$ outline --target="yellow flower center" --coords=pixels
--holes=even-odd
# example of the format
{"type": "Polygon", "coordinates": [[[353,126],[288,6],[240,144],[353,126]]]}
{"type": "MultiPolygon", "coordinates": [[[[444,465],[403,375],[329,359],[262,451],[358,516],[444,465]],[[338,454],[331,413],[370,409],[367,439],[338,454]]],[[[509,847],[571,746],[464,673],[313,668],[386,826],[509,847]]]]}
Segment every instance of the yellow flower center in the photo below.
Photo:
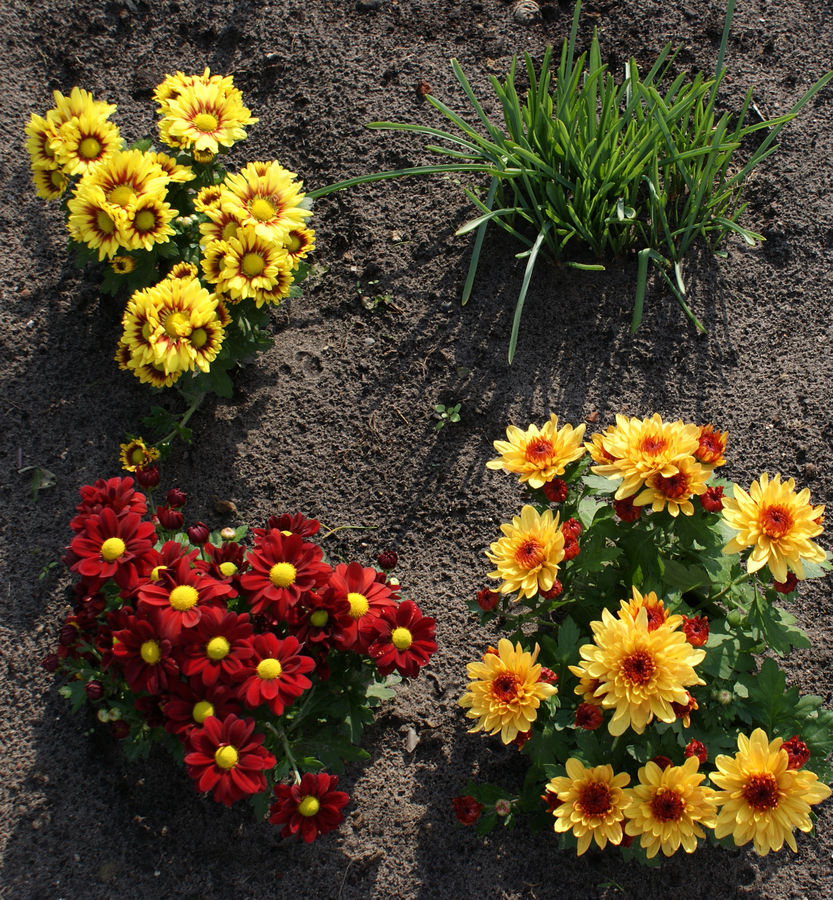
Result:
{"type": "Polygon", "coordinates": [[[329,617],[328,611],[323,609],[318,609],[313,612],[310,617],[310,623],[316,627],[322,627],[327,624],[329,617]]]}
{"type": "Polygon", "coordinates": [[[132,450],[130,457],[131,463],[137,465],[141,465],[145,460],[145,451],[142,447],[137,447],[132,450]]]}
{"type": "Polygon", "coordinates": [[[661,788],[654,796],[649,804],[653,818],[662,823],[681,820],[685,811],[685,803],[678,791],[673,789],[661,788]]]}
{"type": "Polygon", "coordinates": [[[400,651],[407,650],[411,645],[413,640],[411,632],[406,628],[402,627],[398,627],[391,633],[391,640],[394,647],[400,651]]]}
{"type": "Polygon", "coordinates": [[[126,552],[126,546],[123,540],[117,537],[112,537],[105,540],[102,545],[100,552],[102,557],[107,561],[113,561],[121,557],[126,552]]]}
{"type": "Polygon", "coordinates": [[[161,660],[161,654],[159,646],[157,642],[153,640],[150,640],[143,643],[140,648],[140,655],[143,661],[150,665],[155,665],[161,660]]]}
{"type": "Polygon", "coordinates": [[[162,572],[168,568],[164,565],[159,565],[154,568],[151,573],[150,578],[151,582],[157,582],[160,580],[162,572]]]}
{"type": "Polygon", "coordinates": [[[63,173],[59,170],[54,170],[50,175],[50,179],[54,187],[62,189],[64,185],[64,177],[63,173]]]}
{"type": "Polygon", "coordinates": [[[265,262],[262,256],[257,253],[251,252],[244,255],[242,262],[242,269],[245,274],[250,277],[254,277],[261,274],[265,267],[265,262]]]}
{"type": "Polygon", "coordinates": [[[190,337],[190,341],[192,345],[199,349],[205,345],[208,339],[208,332],[203,328],[197,328],[192,333],[190,337]]]}
{"type": "Polygon", "coordinates": [[[279,660],[272,658],[268,658],[262,660],[256,667],[257,675],[262,679],[271,681],[279,677],[282,672],[282,667],[279,660]]]}
{"type": "Polygon", "coordinates": [[[123,184],[112,189],[107,193],[107,201],[121,207],[127,207],[135,197],[133,190],[129,185],[123,184]]]}
{"type": "Polygon", "coordinates": [[[179,585],[170,592],[169,599],[171,607],[178,611],[186,611],[191,608],[198,602],[199,596],[198,592],[192,585],[179,585]]]}
{"type": "Polygon", "coordinates": [[[285,242],[285,247],[289,253],[295,253],[302,247],[303,243],[299,235],[295,232],[290,232],[285,242]]]}
{"type": "Polygon", "coordinates": [[[156,227],[156,216],[154,212],[148,209],[143,209],[135,216],[134,224],[137,231],[144,233],[151,231],[156,227]]]}
{"type": "Polygon", "coordinates": [[[612,810],[612,799],[610,789],[606,784],[598,782],[592,782],[582,785],[579,789],[576,804],[584,815],[589,817],[604,816],[612,810]]]}
{"type": "Polygon", "coordinates": [[[193,122],[194,126],[200,131],[207,133],[212,133],[216,131],[218,127],[218,119],[210,113],[206,112],[202,112],[194,117],[193,122]]]}
{"type": "Polygon", "coordinates": [[[235,747],[227,745],[218,748],[215,754],[215,761],[218,766],[225,770],[233,768],[238,763],[238,753],[235,747]]]}
{"type": "Polygon", "coordinates": [[[96,224],[99,231],[105,234],[112,234],[115,230],[115,225],[111,217],[105,211],[98,211],[96,215],[96,224]]]}
{"type": "Polygon", "coordinates": [[[273,565],[270,570],[269,575],[270,580],[274,586],[285,588],[294,583],[296,576],[296,569],[291,563],[285,562],[281,562],[273,565]]]}
{"type": "Polygon", "coordinates": [[[789,532],[793,525],[793,518],[789,510],[782,506],[767,506],[762,509],[760,516],[760,526],[764,534],[771,538],[779,539],[789,532]]]}
{"type": "Polygon", "coordinates": [[[258,197],[250,205],[249,209],[250,215],[260,221],[266,221],[272,219],[275,215],[275,207],[266,199],[262,197],[258,197]]]}
{"type": "Polygon", "coordinates": [[[175,339],[188,336],[191,331],[191,325],[187,316],[182,312],[177,311],[168,314],[165,318],[163,327],[168,336],[175,339]]]}
{"type": "Polygon", "coordinates": [[[234,221],[229,221],[223,228],[222,232],[222,236],[223,240],[227,240],[231,238],[236,236],[238,229],[238,224],[234,221]]]}
{"type": "Polygon", "coordinates": [[[553,453],[553,446],[551,441],[543,436],[539,436],[530,441],[525,448],[525,456],[526,460],[532,463],[540,463],[545,462],[550,459],[553,453]]]}
{"type": "Polygon", "coordinates": [[[625,658],[621,663],[620,671],[624,679],[632,685],[645,685],[650,681],[656,668],[655,662],[651,654],[643,650],[638,650],[625,658]]]}
{"type": "Polygon", "coordinates": [[[515,559],[519,566],[525,569],[532,569],[542,564],[546,557],[544,546],[536,537],[526,537],[518,547],[515,553],[515,559]]]}
{"type": "Polygon", "coordinates": [[[87,137],[80,142],[79,149],[79,155],[85,159],[89,160],[96,159],[101,152],[102,146],[96,138],[92,137],[87,137]]]}
{"type": "Polygon", "coordinates": [[[222,636],[216,636],[209,641],[206,646],[206,651],[209,658],[216,661],[221,660],[227,656],[230,651],[230,645],[228,640],[222,636]]]}
{"type": "Polygon", "coordinates": [[[366,596],[360,593],[354,592],[349,592],[347,598],[350,608],[349,613],[352,618],[358,619],[365,615],[369,609],[369,602],[366,596]]]}
{"type": "Polygon", "coordinates": [[[152,332],[152,327],[150,323],[146,321],[142,324],[141,333],[142,337],[145,341],[149,340],[150,336],[152,332]]]}
{"type": "Polygon", "coordinates": [[[213,704],[206,700],[201,700],[194,705],[192,712],[192,717],[198,724],[202,724],[207,717],[214,715],[214,709],[213,704]]]}
{"type": "Polygon", "coordinates": [[[227,577],[231,576],[237,573],[238,568],[233,562],[227,561],[220,564],[219,569],[222,574],[227,577]]]}
{"type": "Polygon", "coordinates": [[[305,817],[310,817],[314,816],[319,812],[320,804],[318,798],[307,794],[301,801],[298,806],[298,812],[305,817]]]}

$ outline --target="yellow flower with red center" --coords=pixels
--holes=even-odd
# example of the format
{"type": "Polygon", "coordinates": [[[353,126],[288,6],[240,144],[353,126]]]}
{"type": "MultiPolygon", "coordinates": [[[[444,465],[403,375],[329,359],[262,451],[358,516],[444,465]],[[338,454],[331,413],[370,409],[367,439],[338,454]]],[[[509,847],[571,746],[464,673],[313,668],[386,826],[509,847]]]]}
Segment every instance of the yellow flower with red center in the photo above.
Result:
{"type": "Polygon", "coordinates": [[[56,161],[68,176],[82,175],[106,158],[121,149],[122,140],[118,127],[90,110],[62,124],[52,145],[56,161]]]}
{"type": "Polygon", "coordinates": [[[580,647],[581,664],[568,667],[579,678],[597,678],[600,684],[594,695],[602,707],[615,711],[607,726],[613,736],[621,735],[629,726],[640,735],[654,717],[669,724],[677,718],[672,703],[687,704],[689,697],[687,687],[694,684],[704,684],[693,668],[705,658],[705,651],[693,648],[687,641],[683,632],[677,630],[682,618],[674,616],[653,630],[649,630],[647,609],[642,608],[635,618],[615,618],[607,608],[602,611],[602,620],[591,622],[595,642],[580,647]]]}
{"type": "Polygon", "coordinates": [[[91,249],[98,250],[99,261],[113,257],[121,247],[120,224],[125,215],[124,211],[109,203],[101,187],[96,185],[84,184],[82,179],[68,203],[68,212],[67,227],[73,241],[87,244],[91,249]]]}
{"type": "Polygon", "coordinates": [[[566,762],[567,775],[553,778],[546,786],[546,790],[555,795],[561,803],[552,810],[555,817],[554,830],[559,833],[572,832],[578,841],[577,855],[582,855],[594,840],[602,850],[609,842],[615,845],[621,843],[623,835],[622,824],[627,797],[623,789],[630,781],[630,776],[626,773],[615,774],[610,764],[587,768],[578,760],[571,757],[566,762]]]}
{"type": "Polygon", "coordinates": [[[46,115],[49,120],[59,128],[62,124],[89,112],[101,119],[106,119],[116,111],[117,105],[95,100],[90,92],[76,86],[71,89],[70,94],[65,96],[58,91],[53,91],[54,108],[48,111],[46,115]]]}
{"type": "Polygon", "coordinates": [[[698,773],[699,760],[692,756],[681,766],[669,766],[663,769],[652,761],[638,771],[639,784],[625,791],[627,802],[625,831],[628,836],[640,836],[640,842],[649,859],[655,857],[660,849],[665,856],[672,856],[681,846],[687,854],[695,851],[698,838],[705,837],[704,827],[714,828],[717,814],[716,793],[710,788],[701,786],[706,776],[698,773]]]}
{"type": "Polygon", "coordinates": [[[656,412],[651,418],[642,420],[635,418],[629,419],[618,413],[616,417],[616,427],[602,434],[596,453],[602,452],[613,459],[592,467],[592,472],[614,480],[622,480],[615,494],[617,500],[633,496],[650,476],[658,474],[668,478],[678,473],[680,460],[693,456],[699,445],[700,431],[698,426],[680,421],[664,422],[656,412]]]}
{"type": "Polygon", "coordinates": [[[695,458],[704,465],[714,468],[725,464],[724,454],[728,437],[728,431],[721,432],[710,424],[700,426],[700,435],[697,449],[694,453],[695,458]]]}
{"type": "Polygon", "coordinates": [[[142,438],[135,438],[124,444],[120,444],[120,460],[121,466],[125,471],[134,472],[147,466],[159,458],[160,452],[154,447],[146,445],[142,438]]]}
{"type": "Polygon", "coordinates": [[[197,193],[193,201],[195,210],[205,213],[210,209],[215,210],[219,209],[223,189],[221,185],[216,185],[212,184],[201,188],[197,193]]]}
{"type": "Polygon", "coordinates": [[[520,643],[513,647],[508,638],[499,640],[497,652],[487,652],[481,661],[467,664],[468,675],[472,679],[466,692],[459,701],[460,706],[467,709],[466,717],[478,720],[470,732],[484,730],[491,734],[499,733],[504,744],[510,744],[519,733],[529,731],[531,723],[535,721],[540,703],[557,692],[555,685],[540,681],[542,666],[536,662],[539,651],[537,643],[533,652],[524,651],[520,643]]]}
{"type": "Polygon", "coordinates": [[[107,202],[115,207],[127,210],[141,197],[150,195],[164,200],[169,179],[162,167],[153,158],[153,154],[143,153],[136,149],[114,152],[84,175],[79,183],[77,191],[88,185],[98,186],[104,192],[107,202]]]}
{"type": "Polygon", "coordinates": [[[37,196],[45,200],[51,200],[61,198],[69,183],[69,179],[60,169],[32,168],[32,175],[35,186],[37,196]]]}
{"type": "Polygon", "coordinates": [[[191,263],[181,261],[174,264],[168,273],[166,278],[175,279],[189,279],[196,278],[198,274],[197,267],[191,263]]]}
{"type": "Polygon", "coordinates": [[[797,851],[794,829],[806,832],[813,830],[809,807],[830,797],[831,789],[819,781],[816,774],[808,770],[788,769],[789,756],[780,737],[769,742],[766,732],[759,728],[749,736],[738,734],[738,751],[734,757],[719,754],[715,761],[718,771],[711,774],[709,779],[720,789],[715,796],[721,807],[715,827],[715,836],[719,838],[731,835],[737,847],[752,841],[756,852],[761,855],[780,850],[785,841],[793,851],[797,851]]]}
{"type": "Polygon", "coordinates": [[[632,590],[632,597],[630,601],[622,600],[618,615],[620,619],[627,619],[634,623],[640,610],[644,608],[647,612],[648,631],[652,631],[669,621],[672,627],[676,627],[682,623],[682,617],[678,615],[670,617],[662,599],[658,598],[655,592],[651,591],[644,595],[633,585],[632,590]]]}
{"type": "Polygon", "coordinates": [[[291,263],[293,269],[297,268],[301,260],[307,257],[315,248],[315,234],[313,230],[303,227],[299,227],[290,230],[284,242],[284,246],[289,256],[291,263]]]}
{"type": "Polygon", "coordinates": [[[534,507],[527,505],[522,508],[520,517],[514,517],[511,524],[503,523],[501,527],[504,537],[491,545],[485,556],[497,567],[488,577],[503,579],[498,591],[505,594],[516,592],[521,596],[532,598],[540,591],[550,590],[557,577],[559,564],[564,558],[564,535],[560,527],[558,514],[553,515],[551,509],[539,514],[534,507]]]}
{"type": "Polygon", "coordinates": [[[179,183],[185,183],[194,179],[195,174],[191,167],[177,163],[175,158],[163,152],[146,152],[147,158],[158,165],[166,175],[170,182],[179,183]]]}
{"type": "Polygon", "coordinates": [[[291,273],[291,265],[286,251],[280,246],[258,234],[253,228],[245,225],[238,229],[236,236],[227,241],[228,249],[223,261],[223,266],[218,284],[218,289],[236,300],[249,298],[254,299],[261,293],[269,293],[281,279],[281,273],[291,273]]]}
{"type": "Polygon", "coordinates": [[[805,577],[802,560],[817,563],[825,561],[826,552],[812,539],[822,533],[821,517],[825,506],[811,506],[810,491],[806,488],[796,495],[794,479],[790,478],[782,484],[780,473],[770,480],[767,473],[763,473],[758,481],[753,481],[748,494],[737,485],[733,485],[734,498],[724,497],[722,514],[728,524],[739,533],[722,549],[724,554],[739,553],[747,548],[753,547],[745,566],[750,574],[767,565],[775,581],[786,582],[790,570],[800,579],[805,577]]]}
{"type": "Polygon", "coordinates": [[[167,243],[175,233],[170,224],[178,212],[162,199],[152,195],[140,197],[129,206],[119,225],[121,232],[120,237],[122,245],[130,250],[151,250],[155,244],[167,243]]]}
{"type": "Polygon", "coordinates": [[[650,504],[654,512],[659,512],[666,508],[671,516],[676,518],[681,511],[684,515],[690,516],[694,514],[694,507],[690,498],[706,493],[707,483],[712,471],[691,458],[684,458],[677,462],[677,472],[669,476],[658,473],[649,476],[645,482],[645,487],[633,500],[634,506],[642,506],[650,504]]]}
{"type": "Polygon", "coordinates": [[[524,431],[511,424],[506,429],[507,441],[494,441],[494,446],[500,456],[487,462],[487,468],[504,470],[511,473],[519,474],[521,483],[527,482],[532,488],[541,488],[546,483],[563,474],[567,465],[582,457],[585,452],[582,442],[586,426],[582,424],[575,428],[568,424],[558,429],[558,417],[553,414],[540,430],[533,424],[524,431]]]}
{"type": "Polygon", "coordinates": [[[25,132],[27,136],[26,147],[31,159],[31,165],[34,170],[55,170],[59,168],[53,147],[53,143],[58,137],[58,127],[52,122],[33,113],[25,127],[25,132]]]}

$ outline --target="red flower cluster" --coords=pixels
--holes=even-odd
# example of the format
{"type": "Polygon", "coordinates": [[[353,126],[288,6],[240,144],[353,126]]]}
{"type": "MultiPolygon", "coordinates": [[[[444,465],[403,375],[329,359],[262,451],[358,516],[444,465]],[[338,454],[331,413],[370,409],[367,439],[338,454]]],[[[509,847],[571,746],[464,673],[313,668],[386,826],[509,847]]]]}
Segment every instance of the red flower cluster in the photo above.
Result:
{"type": "MultiPolygon", "coordinates": [[[[281,744],[260,722],[280,719],[318,681],[330,678],[329,653],[372,660],[376,673],[414,678],[436,650],[434,621],[409,600],[400,602],[397,583],[389,583],[384,572],[355,563],[328,566],[320,547],[308,540],[321,526],[299,514],[271,517],[265,529],[254,529],[254,545],[249,550],[226,533],[216,547],[202,522],[184,530],[189,541],[165,540],[171,530],[182,531],[185,494],[173,488],[149,520],[147,497],[134,488],[132,478],[115,478],[84,487],[71,526],[75,534],[63,559],[80,580],[74,589],[74,610],[60,630],[58,650],[43,662],[51,672],[72,658],[101,675],[84,683],[85,698],[105,708],[126,693],[131,707],[116,724],[119,738],[137,726],[162,729],[182,741],[186,768],[197,789],[225,805],[267,789],[265,772],[275,767],[281,744]]],[[[307,773],[295,786],[278,785],[270,821],[283,825],[283,836],[296,834],[307,843],[337,826],[348,798],[332,775],[307,773]]],[[[393,551],[381,555],[386,566],[396,565],[393,551]]]]}

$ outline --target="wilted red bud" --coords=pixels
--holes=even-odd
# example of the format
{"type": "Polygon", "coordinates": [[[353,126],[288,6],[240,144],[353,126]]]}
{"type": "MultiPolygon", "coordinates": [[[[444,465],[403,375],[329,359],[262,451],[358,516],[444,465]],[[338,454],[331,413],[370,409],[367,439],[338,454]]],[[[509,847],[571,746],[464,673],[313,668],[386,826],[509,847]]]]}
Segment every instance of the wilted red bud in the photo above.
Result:
{"type": "Polygon", "coordinates": [[[684,754],[687,758],[694,756],[699,760],[700,764],[703,764],[707,761],[708,755],[706,746],[698,740],[692,739],[687,745],[684,750],[684,754]]]}
{"type": "Polygon", "coordinates": [[[549,667],[542,666],[540,672],[538,681],[549,684],[555,684],[558,680],[558,675],[548,668],[549,667]]]}
{"type": "Polygon", "coordinates": [[[662,755],[657,755],[650,760],[657,765],[664,770],[672,765],[672,760],[666,756],[662,755]]]}
{"type": "Polygon", "coordinates": [[[184,517],[178,510],[165,505],[161,505],[157,507],[156,513],[160,524],[165,530],[172,531],[177,531],[184,525],[184,517]]]}
{"type": "Polygon", "coordinates": [[[110,723],[110,730],[113,737],[118,741],[127,737],[130,731],[130,725],[125,721],[120,719],[110,723]]]}
{"type": "Polygon", "coordinates": [[[691,712],[699,708],[698,703],[689,692],[687,692],[688,700],[686,704],[677,703],[672,701],[671,705],[677,719],[682,720],[684,727],[690,727],[690,718],[691,712]]]}
{"type": "Polygon", "coordinates": [[[59,635],[59,645],[67,647],[72,646],[75,642],[79,633],[78,628],[73,624],[67,623],[60,628],[59,635]]]}
{"type": "Polygon", "coordinates": [[[794,572],[787,572],[787,579],[783,582],[774,581],[774,587],[777,592],[784,594],[788,594],[793,592],[797,586],[798,580],[794,572]]]}
{"type": "Polygon", "coordinates": [[[682,630],[691,646],[696,647],[702,646],[707,642],[709,635],[709,624],[707,616],[689,618],[683,615],[683,623],[682,630]]]}
{"type": "Polygon", "coordinates": [[[185,505],[187,501],[187,497],[186,493],[177,488],[172,488],[167,492],[166,499],[166,504],[173,508],[179,508],[185,505]]]}
{"type": "Polygon", "coordinates": [[[575,518],[571,518],[562,523],[561,530],[565,537],[565,540],[577,540],[582,531],[582,527],[579,521],[575,518]]]}
{"type": "Polygon", "coordinates": [[[700,502],[703,508],[708,512],[717,513],[723,509],[723,486],[708,487],[705,493],[700,495],[700,502]]]}
{"type": "Polygon", "coordinates": [[[377,557],[377,563],[381,569],[388,571],[392,570],[397,565],[398,559],[397,553],[392,548],[379,553],[377,557]]]}
{"type": "Polygon", "coordinates": [[[559,596],[563,591],[563,586],[559,580],[555,579],[552,586],[549,590],[539,590],[540,596],[546,599],[553,599],[559,596]]]}
{"type": "Polygon", "coordinates": [[[515,738],[510,742],[521,750],[532,735],[531,730],[527,730],[529,731],[521,732],[519,731],[515,738]]]}
{"type": "Polygon", "coordinates": [[[135,478],[139,485],[147,489],[152,489],[158,486],[160,482],[160,473],[157,465],[152,465],[138,469],[134,472],[135,478]]]}
{"type": "Polygon", "coordinates": [[[559,478],[554,478],[552,481],[545,483],[543,487],[544,493],[548,500],[552,503],[563,503],[566,499],[568,495],[568,487],[565,481],[559,478]]]}
{"type": "Polygon", "coordinates": [[[487,588],[485,588],[477,592],[476,600],[479,606],[486,612],[491,612],[497,607],[500,597],[499,593],[493,591],[487,588]]]}
{"type": "Polygon", "coordinates": [[[199,521],[187,529],[186,532],[191,543],[195,545],[202,545],[206,543],[210,536],[210,532],[208,528],[203,522],[199,521]]]}
{"type": "Polygon", "coordinates": [[[579,554],[580,550],[578,541],[572,538],[565,537],[565,540],[563,549],[565,562],[571,560],[579,554]]]}
{"type": "Polygon", "coordinates": [[[810,751],[806,743],[800,739],[798,735],[795,735],[788,740],[783,742],[782,749],[788,752],[789,759],[787,769],[797,769],[802,767],[810,758],[810,751]]]}
{"type": "Polygon", "coordinates": [[[48,672],[55,672],[60,664],[60,660],[57,654],[53,653],[50,653],[43,658],[41,662],[42,667],[48,672]]]}
{"type": "Polygon", "coordinates": [[[622,522],[631,523],[639,519],[643,508],[634,505],[632,497],[613,501],[614,511],[622,522]]]}
{"type": "Polygon", "coordinates": [[[580,703],[576,710],[575,725],[589,731],[596,730],[603,723],[603,715],[602,711],[598,706],[588,703],[580,703]]]}
{"type": "Polygon", "coordinates": [[[94,702],[100,699],[104,694],[104,686],[99,680],[90,680],[85,686],[85,692],[87,699],[94,702]]]}
{"type": "Polygon", "coordinates": [[[471,826],[477,821],[483,810],[483,806],[473,797],[468,795],[452,798],[451,802],[457,819],[463,826],[471,826]]]}

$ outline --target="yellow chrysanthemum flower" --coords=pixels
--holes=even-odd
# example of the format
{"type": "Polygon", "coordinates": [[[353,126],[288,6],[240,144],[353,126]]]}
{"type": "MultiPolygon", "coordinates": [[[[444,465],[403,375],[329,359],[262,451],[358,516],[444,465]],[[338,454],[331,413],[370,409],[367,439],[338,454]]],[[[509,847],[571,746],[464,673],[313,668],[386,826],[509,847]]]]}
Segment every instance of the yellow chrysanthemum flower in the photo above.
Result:
{"type": "Polygon", "coordinates": [[[626,773],[615,774],[610,764],[587,768],[578,760],[571,757],[566,762],[567,775],[553,778],[546,786],[547,791],[556,795],[560,803],[552,812],[555,817],[554,830],[559,833],[571,831],[578,840],[577,855],[582,855],[594,840],[602,850],[610,842],[615,845],[621,843],[623,835],[622,824],[627,799],[623,789],[630,781],[630,776],[626,773]]]}
{"type": "Polygon", "coordinates": [[[34,170],[44,169],[49,170],[59,169],[59,165],[55,157],[55,152],[52,145],[58,137],[58,128],[54,123],[33,113],[25,127],[27,138],[25,146],[31,158],[31,163],[34,170]]]}
{"type": "Polygon", "coordinates": [[[491,734],[500,733],[502,742],[507,745],[521,732],[527,732],[536,718],[540,703],[558,691],[554,685],[539,680],[542,668],[536,661],[540,649],[537,643],[532,653],[523,650],[520,642],[514,647],[508,639],[499,640],[497,652],[486,652],[482,661],[469,663],[466,669],[471,680],[467,691],[459,701],[460,706],[467,709],[466,717],[478,720],[471,732],[484,730],[491,734]]]}
{"type": "Polygon", "coordinates": [[[682,617],[678,615],[670,617],[662,599],[658,598],[655,592],[651,591],[644,595],[633,585],[632,590],[632,597],[630,601],[622,600],[618,615],[619,619],[626,619],[634,624],[641,609],[645,609],[647,613],[647,623],[649,632],[654,630],[667,622],[674,629],[682,623],[682,617]]]}
{"type": "Polygon", "coordinates": [[[293,273],[290,259],[286,256],[286,262],[281,264],[271,286],[268,290],[258,290],[254,297],[254,302],[258,308],[264,305],[278,306],[289,296],[293,280],[293,273]]]}
{"type": "Polygon", "coordinates": [[[220,147],[231,147],[234,143],[247,137],[245,127],[258,121],[242,103],[242,95],[235,89],[228,89],[220,82],[206,83],[198,81],[183,88],[176,97],[166,100],[164,117],[159,122],[160,138],[170,146],[187,148],[196,153],[217,154],[220,147]]]}
{"type": "Polygon", "coordinates": [[[200,243],[204,250],[211,242],[227,241],[236,236],[238,230],[242,224],[244,218],[240,213],[222,209],[222,200],[224,189],[220,186],[220,194],[219,207],[208,203],[204,204],[204,208],[200,210],[209,220],[200,224],[199,228],[201,235],[200,243]]]}
{"type": "Polygon", "coordinates": [[[155,244],[167,243],[175,233],[170,223],[179,212],[161,199],[153,195],[138,197],[135,202],[129,206],[119,224],[121,232],[121,244],[129,250],[151,250],[155,244]]]}
{"type": "Polygon", "coordinates": [[[525,505],[519,517],[514,517],[511,524],[505,523],[500,526],[504,537],[491,545],[485,556],[497,567],[488,577],[503,579],[498,591],[504,594],[518,592],[519,597],[533,598],[540,590],[549,591],[557,577],[559,563],[564,559],[564,536],[560,528],[558,514],[548,510],[540,515],[533,506],[525,505]]]}
{"type": "Polygon", "coordinates": [[[182,261],[174,264],[168,273],[166,277],[172,279],[177,278],[181,279],[196,278],[198,274],[198,269],[194,264],[182,261]]]}
{"type": "Polygon", "coordinates": [[[96,117],[103,120],[109,118],[117,109],[116,105],[96,100],[90,92],[75,86],[67,96],[57,90],[53,91],[54,108],[48,111],[46,116],[57,128],[74,118],[79,118],[86,113],[91,113],[96,117]]]}
{"type": "Polygon", "coordinates": [[[216,210],[220,210],[220,202],[223,190],[222,185],[207,185],[198,191],[193,201],[195,210],[205,213],[210,209],[216,210]]]}
{"type": "Polygon", "coordinates": [[[623,499],[635,495],[650,476],[657,474],[669,478],[677,473],[681,459],[693,456],[699,445],[700,430],[698,426],[680,421],[664,422],[656,412],[651,418],[643,420],[635,418],[629,419],[618,413],[616,417],[616,427],[603,435],[599,443],[600,449],[612,459],[591,468],[593,472],[611,479],[623,479],[615,494],[615,499],[623,499]]]}
{"type": "Polygon", "coordinates": [[[156,448],[147,445],[142,438],[136,438],[124,444],[120,444],[120,464],[125,471],[133,472],[145,467],[159,458],[160,454],[156,448]]]}
{"type": "Polygon", "coordinates": [[[633,500],[634,506],[644,506],[650,504],[654,512],[659,512],[666,508],[672,517],[677,517],[681,511],[685,515],[690,516],[694,514],[694,507],[691,501],[692,496],[705,494],[707,487],[707,483],[712,471],[689,457],[677,461],[677,472],[669,477],[658,473],[652,474],[646,479],[644,488],[633,500]]]}
{"type": "Polygon", "coordinates": [[[577,666],[570,666],[570,671],[580,678],[598,679],[600,685],[594,694],[603,708],[613,709],[614,713],[608,724],[608,731],[615,736],[621,735],[629,726],[640,735],[654,717],[669,723],[675,721],[676,715],[671,703],[687,705],[689,697],[686,687],[703,683],[693,668],[705,658],[705,651],[693,648],[677,628],[681,620],[674,617],[653,630],[649,630],[647,609],[642,608],[635,619],[614,617],[608,609],[602,610],[602,620],[591,622],[595,643],[581,646],[579,653],[583,661],[577,666]]]}
{"type": "Polygon", "coordinates": [[[135,270],[135,261],[132,257],[125,255],[115,255],[111,261],[111,268],[113,272],[119,275],[128,274],[135,270]]]}
{"type": "Polygon", "coordinates": [[[789,755],[782,748],[782,738],[776,738],[770,742],[765,732],[758,727],[750,737],[738,734],[738,753],[733,757],[719,754],[715,760],[718,770],[710,775],[710,780],[721,789],[716,794],[717,802],[722,805],[715,827],[715,834],[719,839],[731,834],[737,846],[741,846],[752,840],[759,856],[781,849],[785,841],[793,851],[798,851],[793,832],[795,827],[804,832],[811,832],[810,806],[831,796],[831,788],[818,781],[816,774],[808,770],[788,769],[789,755]]]}
{"type": "Polygon", "coordinates": [[[126,210],[140,198],[146,196],[154,196],[163,200],[166,194],[169,178],[163,169],[153,158],[153,154],[144,153],[136,149],[115,152],[82,177],[79,188],[95,185],[101,188],[108,202],[113,206],[126,210]]]}
{"type": "Polygon", "coordinates": [[[179,183],[186,183],[194,179],[195,174],[191,167],[177,163],[175,158],[163,152],[149,152],[145,155],[160,167],[168,178],[170,182],[179,183]]]}
{"type": "Polygon", "coordinates": [[[311,211],[300,205],[304,198],[301,182],[296,181],[296,174],[285,169],[277,162],[272,162],[265,172],[250,164],[243,168],[238,174],[227,176],[224,183],[225,190],[221,201],[223,210],[237,216],[243,224],[252,226],[259,235],[283,246],[290,231],[304,227],[305,220],[312,215],[311,211]]]}
{"type": "Polygon", "coordinates": [[[802,560],[818,563],[826,558],[825,551],[811,539],[822,533],[821,518],[824,512],[824,506],[813,507],[810,502],[810,491],[806,488],[796,495],[794,479],[790,478],[782,484],[780,473],[770,481],[767,473],[763,473],[758,481],[753,481],[748,494],[737,485],[733,485],[734,498],[724,497],[722,513],[727,523],[739,533],[723,549],[724,554],[739,553],[749,547],[753,548],[747,561],[747,571],[752,573],[767,565],[775,580],[785,582],[790,569],[800,579],[805,578],[802,560]]]}
{"type": "Polygon", "coordinates": [[[99,261],[113,257],[121,247],[120,224],[125,215],[124,211],[108,202],[102,187],[92,184],[85,184],[83,178],[68,202],[67,228],[73,241],[86,244],[92,249],[97,249],[99,261]]]}
{"type": "Polygon", "coordinates": [[[42,199],[47,200],[59,199],[63,194],[67,187],[69,182],[68,178],[61,169],[56,168],[52,169],[32,167],[32,174],[37,196],[42,199]]]}
{"type": "Polygon", "coordinates": [[[550,419],[540,430],[533,424],[525,431],[511,424],[506,429],[507,441],[497,440],[493,444],[500,457],[487,461],[486,466],[491,469],[502,469],[511,473],[519,474],[521,483],[528,482],[531,488],[540,488],[555,477],[563,474],[567,465],[583,456],[585,452],[582,442],[586,426],[582,424],[575,428],[568,424],[558,430],[558,417],[552,413],[550,419]]]}
{"type": "Polygon", "coordinates": [[[163,81],[154,90],[153,98],[159,105],[158,113],[163,116],[170,103],[174,100],[185,90],[197,83],[219,85],[224,92],[232,92],[236,90],[233,86],[233,76],[211,75],[210,68],[206,67],[201,75],[194,74],[187,75],[180,71],[173,75],[167,75],[163,81]]]}
{"type": "Polygon", "coordinates": [[[728,431],[721,432],[710,424],[700,426],[699,448],[694,453],[695,458],[703,465],[714,468],[725,464],[724,454],[728,438],[728,431]]]}
{"type": "Polygon", "coordinates": [[[101,118],[91,111],[87,111],[80,116],[73,118],[61,125],[58,135],[53,141],[52,147],[57,162],[68,176],[82,175],[121,148],[122,140],[118,127],[113,123],[101,118]]]}
{"type": "Polygon", "coordinates": [[[218,288],[235,300],[257,297],[258,292],[270,292],[278,280],[281,272],[291,272],[291,265],[287,254],[283,247],[260,235],[252,227],[244,225],[240,227],[235,236],[227,241],[228,249],[223,262],[218,288]]]}
{"type": "Polygon", "coordinates": [[[284,246],[289,256],[293,269],[297,268],[300,261],[308,256],[315,248],[315,231],[304,227],[300,227],[290,230],[284,242],[284,246]]]}
{"type": "Polygon", "coordinates": [[[681,846],[687,854],[695,851],[698,838],[705,837],[704,827],[715,828],[717,812],[715,791],[702,785],[706,775],[698,773],[699,760],[690,756],[682,766],[669,766],[663,769],[654,762],[648,762],[638,773],[639,785],[625,791],[627,800],[625,833],[631,836],[640,836],[640,842],[650,860],[661,850],[665,856],[672,856],[681,846]]]}

